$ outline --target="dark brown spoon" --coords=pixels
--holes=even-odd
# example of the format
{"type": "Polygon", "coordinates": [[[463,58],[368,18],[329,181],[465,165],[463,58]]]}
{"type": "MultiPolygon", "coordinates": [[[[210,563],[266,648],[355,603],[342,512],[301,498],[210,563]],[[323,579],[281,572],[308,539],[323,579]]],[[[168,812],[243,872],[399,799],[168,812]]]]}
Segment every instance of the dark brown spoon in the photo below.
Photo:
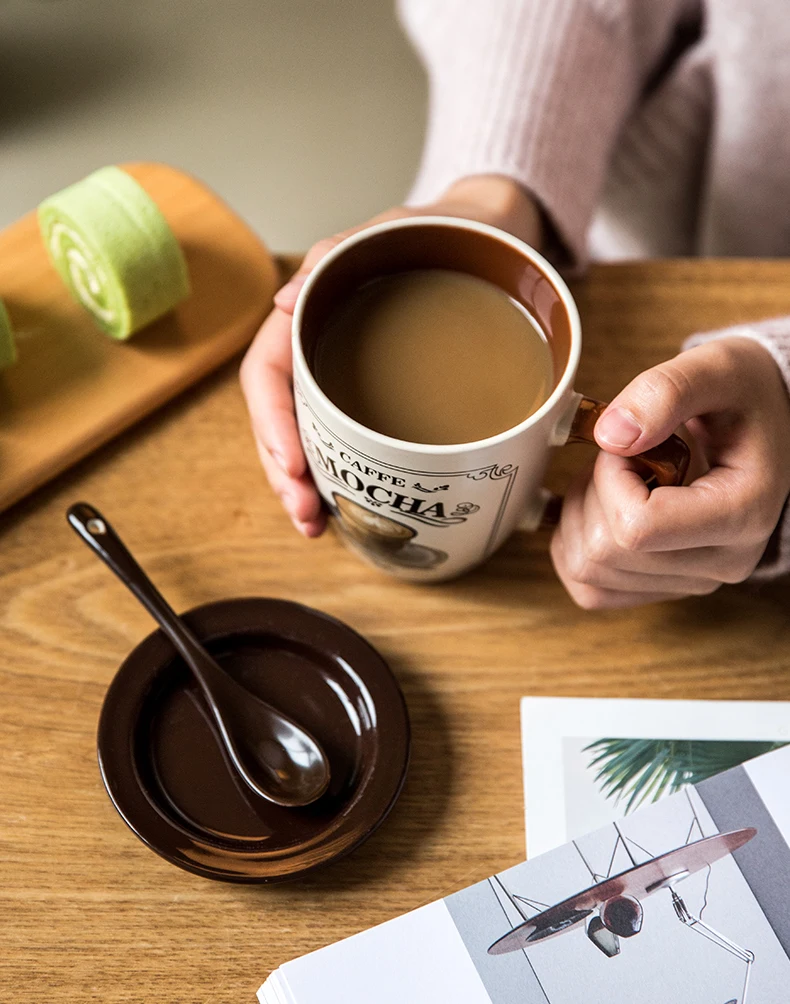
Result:
{"type": "Polygon", "coordinates": [[[318,799],[327,789],[330,777],[329,765],[323,750],[311,735],[286,716],[234,681],[204,649],[154,586],[101,513],[87,503],[76,503],[67,510],[67,518],[71,526],[149,611],[195,675],[215,720],[228,755],[240,776],[255,793],[266,800],[285,807],[304,806],[318,799]]]}

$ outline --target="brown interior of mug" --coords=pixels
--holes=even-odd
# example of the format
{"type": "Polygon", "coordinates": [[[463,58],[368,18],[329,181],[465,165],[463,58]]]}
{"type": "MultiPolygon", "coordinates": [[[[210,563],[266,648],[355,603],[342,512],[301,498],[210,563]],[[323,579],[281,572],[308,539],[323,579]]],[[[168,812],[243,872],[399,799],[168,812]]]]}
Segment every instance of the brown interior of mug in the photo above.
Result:
{"type": "Polygon", "coordinates": [[[316,279],[304,308],[301,337],[306,359],[312,370],[314,350],[326,319],[357,289],[371,279],[408,270],[441,268],[469,274],[489,281],[500,288],[525,308],[540,325],[552,352],[555,388],[566,369],[571,351],[571,325],[567,310],[551,279],[539,266],[526,258],[521,251],[492,235],[458,226],[425,222],[372,234],[364,240],[350,246],[324,269],[316,279]]]}

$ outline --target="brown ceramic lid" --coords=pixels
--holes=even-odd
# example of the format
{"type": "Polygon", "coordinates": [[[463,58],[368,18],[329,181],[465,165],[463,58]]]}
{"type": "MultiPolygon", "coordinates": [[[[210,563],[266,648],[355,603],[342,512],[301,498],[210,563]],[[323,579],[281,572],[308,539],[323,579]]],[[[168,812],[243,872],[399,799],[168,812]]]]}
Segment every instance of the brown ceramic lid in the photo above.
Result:
{"type": "Polygon", "coordinates": [[[109,687],[100,718],[98,737],[99,764],[107,792],[126,823],[149,847],[178,866],[210,878],[242,882],[272,882],[291,879],[345,855],[372,834],[393,807],[405,778],[409,754],[409,721],[403,696],[385,661],[361,636],[334,618],[295,603],[270,599],[237,599],[208,604],[186,613],[183,618],[216,659],[243,685],[296,720],[322,744],[331,765],[330,789],[316,803],[302,809],[285,809],[256,798],[234,774],[224,756],[198,686],[165,637],[156,630],[131,652],[109,687]]]}

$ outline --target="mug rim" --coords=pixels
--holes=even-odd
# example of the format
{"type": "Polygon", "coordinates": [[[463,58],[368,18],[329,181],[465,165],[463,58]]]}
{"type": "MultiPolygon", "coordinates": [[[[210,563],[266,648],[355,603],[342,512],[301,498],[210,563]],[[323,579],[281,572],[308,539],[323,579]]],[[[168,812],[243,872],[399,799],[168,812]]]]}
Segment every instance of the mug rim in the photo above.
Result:
{"type": "Polygon", "coordinates": [[[566,394],[576,375],[581,351],[581,323],[577,307],[566,283],[545,257],[521,239],[492,225],[459,217],[434,215],[406,217],[375,224],[345,238],[324,256],[310,273],[298,294],[292,321],[292,352],[295,364],[299,361],[311,393],[318,395],[333,418],[344,423],[354,432],[365,434],[379,444],[414,453],[429,455],[451,455],[463,450],[471,451],[500,445],[541,421],[566,394]],[[428,444],[398,439],[378,432],[351,418],[326,395],[313,375],[303,350],[301,332],[305,304],[312,288],[323,271],[349,248],[381,233],[418,225],[470,230],[493,238],[512,247],[546,274],[559,295],[568,315],[570,331],[570,350],[565,368],[553,391],[542,405],[520,423],[492,436],[473,441],[449,444],[428,444]]]}

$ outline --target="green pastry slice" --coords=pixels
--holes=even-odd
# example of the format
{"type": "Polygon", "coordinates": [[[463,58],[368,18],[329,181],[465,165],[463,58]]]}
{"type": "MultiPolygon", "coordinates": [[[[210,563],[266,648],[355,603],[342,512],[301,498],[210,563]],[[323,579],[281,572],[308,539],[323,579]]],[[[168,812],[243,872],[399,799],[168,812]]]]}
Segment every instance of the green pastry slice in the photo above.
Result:
{"type": "Polygon", "coordinates": [[[6,309],[1,299],[0,302],[0,370],[12,365],[17,360],[17,354],[15,341],[9,317],[6,309]]]}
{"type": "Polygon", "coordinates": [[[177,239],[154,201],[132,177],[116,166],[103,168],[45,200],[39,207],[39,221],[44,242],[53,263],[75,299],[89,311],[100,328],[115,339],[125,339],[172,309],[189,295],[187,265],[177,239]]]}

